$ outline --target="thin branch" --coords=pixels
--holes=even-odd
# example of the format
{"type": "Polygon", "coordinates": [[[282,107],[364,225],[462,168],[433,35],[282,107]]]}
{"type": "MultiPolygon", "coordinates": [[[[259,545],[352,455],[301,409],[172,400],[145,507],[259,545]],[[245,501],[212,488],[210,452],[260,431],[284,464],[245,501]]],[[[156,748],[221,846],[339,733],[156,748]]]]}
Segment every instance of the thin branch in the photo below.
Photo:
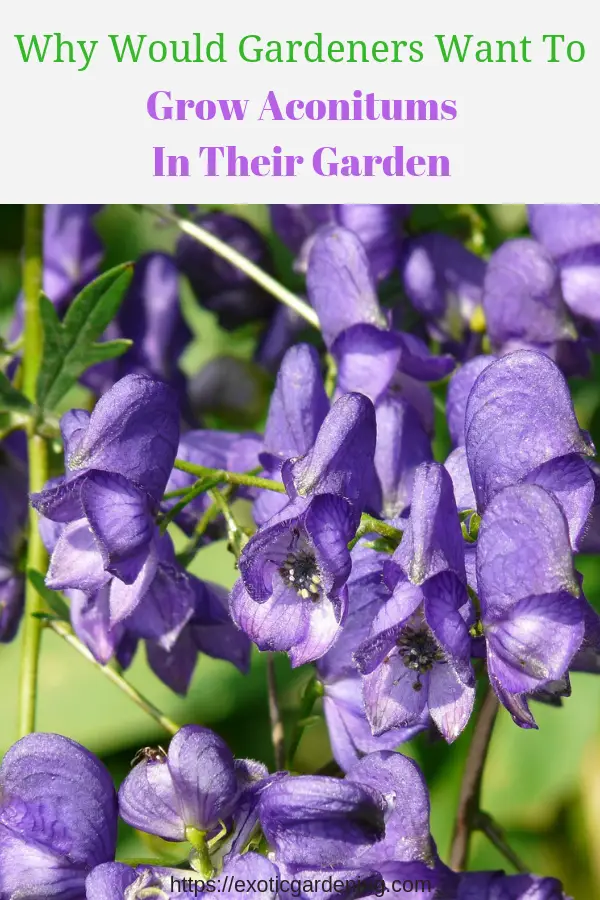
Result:
{"type": "Polygon", "coordinates": [[[320,329],[320,324],[317,314],[306,302],[283,286],[279,282],[234,248],[221,240],[213,234],[196,224],[180,217],[166,209],[150,205],[142,205],[143,209],[147,210],[165,221],[172,223],[181,231],[210,249],[245,274],[278,300],[298,314],[314,327],[320,329]]]}
{"type": "Polygon", "coordinates": [[[480,813],[480,802],[483,773],[499,704],[491,685],[488,689],[477,719],[468,754],[461,787],[450,856],[450,866],[457,871],[464,870],[468,857],[471,835],[476,828],[477,817],[480,813]]]}
{"type": "Polygon", "coordinates": [[[507,842],[504,831],[493,819],[489,814],[480,811],[475,820],[475,828],[483,832],[500,853],[513,865],[517,872],[525,874],[529,871],[525,864],[507,842]]]}
{"type": "Polygon", "coordinates": [[[269,652],[267,656],[267,679],[269,712],[271,727],[271,737],[274,753],[276,770],[280,771],[284,768],[285,762],[285,737],[278,700],[274,658],[273,654],[269,652]]]}
{"type": "Polygon", "coordinates": [[[171,735],[173,735],[182,727],[162,713],[157,707],[148,700],[121,675],[115,668],[110,665],[105,666],[99,663],[85,645],[75,636],[67,623],[56,619],[48,618],[42,623],[53,631],[82,656],[90,662],[124,693],[171,735]]]}
{"type": "Polygon", "coordinates": [[[230,472],[226,470],[214,469],[190,463],[184,460],[176,459],[174,464],[174,468],[195,476],[200,479],[205,478],[214,479],[215,483],[222,483],[247,486],[271,490],[280,493],[285,493],[285,488],[283,483],[270,479],[244,473],[234,472],[230,472]]]}

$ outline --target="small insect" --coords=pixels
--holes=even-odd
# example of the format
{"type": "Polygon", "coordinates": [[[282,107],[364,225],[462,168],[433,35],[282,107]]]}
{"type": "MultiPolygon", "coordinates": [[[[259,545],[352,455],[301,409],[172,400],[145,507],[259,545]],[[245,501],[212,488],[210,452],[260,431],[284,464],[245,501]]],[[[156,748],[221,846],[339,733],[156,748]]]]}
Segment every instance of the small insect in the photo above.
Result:
{"type": "Polygon", "coordinates": [[[144,747],[139,750],[131,761],[131,766],[133,766],[145,759],[150,762],[163,762],[167,757],[166,751],[160,746],[155,748],[151,747],[144,747]]]}

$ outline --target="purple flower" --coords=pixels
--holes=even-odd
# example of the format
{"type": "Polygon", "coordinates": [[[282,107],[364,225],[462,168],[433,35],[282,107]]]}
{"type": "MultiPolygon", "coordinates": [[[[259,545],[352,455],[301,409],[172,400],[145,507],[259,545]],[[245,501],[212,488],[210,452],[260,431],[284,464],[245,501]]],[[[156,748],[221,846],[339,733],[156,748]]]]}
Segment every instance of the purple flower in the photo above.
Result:
{"type": "Polygon", "coordinates": [[[82,746],[60,735],[36,733],[19,740],[7,753],[0,768],[0,896],[4,900],[19,896],[34,898],[58,897],[62,900],[82,900],[86,876],[96,866],[114,859],[117,833],[117,800],[110,775],[101,763],[82,746]]]}
{"type": "Polygon", "coordinates": [[[567,521],[559,505],[552,495],[536,484],[520,484],[503,488],[489,503],[480,526],[477,544],[477,580],[483,629],[486,643],[488,672],[492,686],[517,723],[523,727],[536,727],[525,696],[561,679],[582,643],[585,630],[586,604],[574,573],[567,521]]]}
{"type": "Polygon", "coordinates": [[[365,754],[379,750],[393,749],[413,736],[422,728],[393,729],[383,735],[374,736],[366,716],[362,692],[361,679],[352,657],[354,650],[368,637],[373,619],[390,594],[383,581],[382,568],[387,555],[359,545],[352,552],[352,570],[348,583],[348,615],[340,635],[334,645],[317,663],[317,673],[324,689],[323,707],[334,758],[343,770],[347,771],[365,754]]]}
{"type": "MultiPolygon", "coordinates": [[[[142,866],[135,868],[119,863],[108,863],[97,867],[88,877],[86,883],[86,900],[134,900],[138,898],[155,896],[172,900],[212,896],[214,890],[200,890],[200,876],[189,870],[142,866]]],[[[247,900],[252,897],[265,897],[269,900],[276,900],[275,885],[278,873],[276,867],[264,857],[252,852],[238,857],[226,866],[214,883],[220,886],[219,895],[227,900],[247,900]]]]}
{"type": "Polygon", "coordinates": [[[433,332],[439,339],[460,342],[469,326],[476,309],[481,305],[486,264],[483,260],[466,249],[460,241],[442,233],[430,233],[412,240],[405,246],[401,266],[401,274],[406,294],[413,305],[433,326],[433,332]]]}
{"type": "Polygon", "coordinates": [[[135,265],[133,279],[120,308],[115,324],[121,337],[130,339],[135,343],[127,353],[115,361],[113,381],[131,372],[149,375],[169,383],[184,397],[185,378],[178,366],[178,361],[192,337],[191,333],[181,313],[177,269],[170,256],[163,253],[149,253],[139,259],[135,265]]]}
{"type": "Polygon", "coordinates": [[[157,531],[153,517],[160,501],[175,458],[179,432],[176,396],[167,385],[142,375],[129,375],[122,379],[100,399],[91,415],[83,410],[73,410],[63,416],[61,426],[65,448],[66,476],[49,483],[41,493],[32,495],[32,504],[47,519],[66,524],[53,551],[46,580],[49,587],[58,590],[72,588],[90,593],[100,589],[114,576],[122,582],[123,608],[131,611],[154,575],[157,563],[156,549],[157,531]]]}
{"type": "Polygon", "coordinates": [[[589,204],[548,205],[529,205],[528,210],[530,227],[533,235],[543,244],[554,259],[558,267],[564,299],[569,308],[576,316],[590,320],[596,327],[600,322],[600,305],[597,300],[600,287],[600,205],[589,204]]]}
{"type": "Polygon", "coordinates": [[[289,652],[293,667],[320,658],[335,641],[345,617],[347,606],[346,582],[352,566],[347,545],[356,528],[356,519],[348,502],[341,497],[320,493],[307,503],[301,500],[291,504],[274,518],[278,521],[263,526],[246,545],[239,560],[241,577],[234,586],[231,597],[231,614],[237,625],[263,650],[277,650],[289,652]]]}
{"type": "Polygon", "coordinates": [[[306,271],[310,250],[317,234],[322,227],[338,225],[353,232],[360,240],[369,259],[369,263],[376,279],[381,280],[391,273],[397,262],[402,233],[402,224],[411,211],[407,205],[377,204],[304,205],[278,204],[270,206],[272,223],[275,231],[297,256],[295,267],[298,271],[306,271]]]}
{"type": "Polygon", "coordinates": [[[355,654],[355,659],[364,678],[364,698],[367,715],[374,735],[382,734],[392,728],[423,728],[431,718],[447,741],[453,741],[465,727],[474,703],[474,676],[470,663],[471,645],[469,633],[470,607],[467,594],[462,538],[449,475],[438,463],[428,463],[419,467],[416,472],[410,516],[401,544],[383,572],[391,594],[374,618],[369,637],[362,642],[355,654]]]}
{"type": "MultiPolygon", "coordinates": [[[[43,254],[44,259],[43,290],[59,310],[63,310],[88,282],[99,274],[99,265],[103,255],[103,248],[91,220],[102,207],[98,205],[47,204],[44,211],[43,254]]],[[[10,339],[15,340],[23,329],[23,296],[19,295],[14,319],[10,331],[10,339]]]]}
{"type": "Polygon", "coordinates": [[[508,876],[501,872],[470,872],[459,875],[456,893],[451,894],[457,900],[571,900],[563,892],[561,883],[557,879],[530,875],[514,875],[508,876]]]}
{"type": "MultiPolygon", "coordinates": [[[[276,301],[245,274],[191,237],[184,234],[178,241],[175,257],[177,265],[182,273],[187,276],[198,301],[204,307],[217,315],[221,326],[231,330],[249,321],[269,316],[276,301]]],[[[270,270],[271,266],[269,250],[262,236],[245,220],[220,212],[216,212],[197,217],[197,224],[235,249],[263,269],[270,270]]]]}
{"type": "Polygon", "coordinates": [[[499,351],[521,347],[530,347],[542,349],[552,356],[563,341],[577,341],[577,335],[562,294],[559,272],[550,255],[541,244],[529,239],[516,239],[504,243],[490,258],[485,278],[483,303],[488,333],[494,349],[499,351]]]}
{"type": "MultiPolygon", "coordinates": [[[[229,610],[229,593],[221,586],[202,581],[186,573],[195,594],[195,609],[192,618],[187,622],[172,647],[168,648],[160,640],[146,640],[148,663],[156,675],[175,692],[183,695],[187,693],[196,664],[199,653],[230,662],[244,674],[249,670],[251,645],[247,636],[233,624],[229,610]]],[[[144,615],[140,608],[140,616],[144,615]]]]}
{"type": "Polygon", "coordinates": [[[423,381],[439,380],[453,370],[454,364],[452,357],[431,355],[426,345],[414,335],[389,330],[387,318],[379,306],[375,285],[365,251],[359,239],[351,232],[338,226],[320,230],[312,246],[307,274],[307,287],[310,300],[319,317],[324,339],[338,365],[338,392],[362,391],[376,403],[390,386],[398,372],[423,381]]]}
{"type": "MultiPolygon", "coordinates": [[[[288,777],[268,786],[261,796],[259,814],[264,834],[275,852],[275,861],[282,871],[299,879],[308,878],[313,880],[336,871],[339,878],[373,884],[388,867],[394,866],[399,877],[417,869],[422,877],[425,873],[435,886],[439,866],[434,845],[429,832],[429,801],[423,777],[415,763],[398,753],[382,751],[365,756],[341,779],[313,776],[288,777]]],[[[351,891],[342,896],[362,896],[351,891]]],[[[318,895],[328,896],[331,892],[318,895]]]]}
{"type": "MultiPolygon", "coordinates": [[[[566,381],[557,366],[544,354],[534,351],[517,351],[491,364],[478,377],[468,398],[465,417],[466,455],[479,511],[483,512],[494,495],[504,487],[526,479],[536,482],[543,478],[543,486],[552,490],[552,484],[564,497],[565,507],[573,502],[572,518],[587,517],[577,500],[577,493],[588,481],[589,468],[583,460],[575,461],[582,455],[593,455],[594,448],[588,435],[579,428],[566,381]],[[573,464],[581,473],[579,478],[563,478],[564,463],[561,458],[574,456],[573,464]]],[[[588,490],[584,490],[583,507],[593,499],[593,479],[590,473],[588,490]]]]}
{"type": "Polygon", "coordinates": [[[381,512],[385,519],[395,519],[406,514],[411,500],[415,473],[420,464],[432,460],[431,441],[424,428],[416,408],[404,398],[394,396],[391,391],[376,405],[377,437],[375,456],[375,466],[382,492],[381,512]]]}
{"type": "MultiPolygon", "coordinates": [[[[220,829],[219,823],[234,818],[237,806],[248,790],[255,791],[259,783],[267,777],[265,769],[253,770],[253,764],[246,761],[236,761],[222,739],[210,730],[197,725],[189,725],[180,729],[171,741],[167,755],[156,759],[142,759],[127,776],[119,791],[119,810],[122,818],[133,827],[171,841],[184,841],[189,828],[205,833],[220,829]]],[[[243,816],[245,824],[247,813],[246,808],[243,816]]]]}
{"type": "MultiPolygon", "coordinates": [[[[315,349],[305,344],[299,344],[289,349],[283,358],[271,398],[265,430],[263,448],[260,458],[267,477],[281,480],[281,467],[286,460],[305,455],[316,442],[319,431],[329,411],[329,401],[325,392],[319,358],[315,349]]],[[[262,525],[285,506],[287,497],[268,491],[261,491],[254,505],[253,514],[258,525],[262,525]]]]}
{"type": "Polygon", "coordinates": [[[18,568],[19,557],[27,519],[27,477],[25,464],[4,446],[0,451],[3,458],[0,464],[0,507],[2,511],[0,522],[0,643],[9,642],[15,637],[22,616],[24,597],[24,588],[23,577],[18,568]]]}
{"type": "Polygon", "coordinates": [[[472,388],[479,375],[497,358],[492,355],[482,355],[472,358],[454,372],[448,385],[446,404],[446,414],[450,436],[455,447],[465,444],[465,417],[467,401],[472,388]]]}

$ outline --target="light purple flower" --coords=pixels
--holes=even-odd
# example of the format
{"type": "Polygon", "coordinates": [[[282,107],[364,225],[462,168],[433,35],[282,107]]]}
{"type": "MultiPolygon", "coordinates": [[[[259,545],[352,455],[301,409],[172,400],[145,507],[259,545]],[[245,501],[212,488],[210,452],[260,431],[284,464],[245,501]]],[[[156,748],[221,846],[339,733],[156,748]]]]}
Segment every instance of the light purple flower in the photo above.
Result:
{"type": "Polygon", "coordinates": [[[49,587],[58,590],[72,588],[90,593],[100,589],[114,576],[122,582],[123,607],[131,611],[153,577],[157,563],[157,530],[153,518],[163,494],[175,457],[179,433],[176,394],[166,385],[143,375],[129,375],[122,379],[100,399],[91,415],[83,410],[72,410],[64,415],[61,422],[65,451],[66,476],[49,483],[41,493],[32,496],[32,504],[47,519],[66,524],[53,552],[46,580],[49,587]]]}

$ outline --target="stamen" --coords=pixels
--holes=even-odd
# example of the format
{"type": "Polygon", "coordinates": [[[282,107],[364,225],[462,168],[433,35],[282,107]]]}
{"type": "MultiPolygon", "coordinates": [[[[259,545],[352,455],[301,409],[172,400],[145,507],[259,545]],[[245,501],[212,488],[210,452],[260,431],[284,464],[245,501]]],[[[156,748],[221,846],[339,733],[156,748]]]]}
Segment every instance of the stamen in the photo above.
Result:
{"type": "Polygon", "coordinates": [[[298,595],[303,599],[310,599],[315,602],[320,599],[321,585],[321,578],[314,555],[310,550],[297,550],[290,553],[279,569],[280,575],[287,584],[295,589],[298,595]]]}
{"type": "Polygon", "coordinates": [[[403,630],[396,642],[399,654],[402,658],[406,668],[417,673],[416,681],[411,685],[415,691],[420,691],[422,687],[421,676],[430,671],[436,663],[444,664],[446,660],[434,637],[426,627],[415,628],[409,626],[403,630]]]}

